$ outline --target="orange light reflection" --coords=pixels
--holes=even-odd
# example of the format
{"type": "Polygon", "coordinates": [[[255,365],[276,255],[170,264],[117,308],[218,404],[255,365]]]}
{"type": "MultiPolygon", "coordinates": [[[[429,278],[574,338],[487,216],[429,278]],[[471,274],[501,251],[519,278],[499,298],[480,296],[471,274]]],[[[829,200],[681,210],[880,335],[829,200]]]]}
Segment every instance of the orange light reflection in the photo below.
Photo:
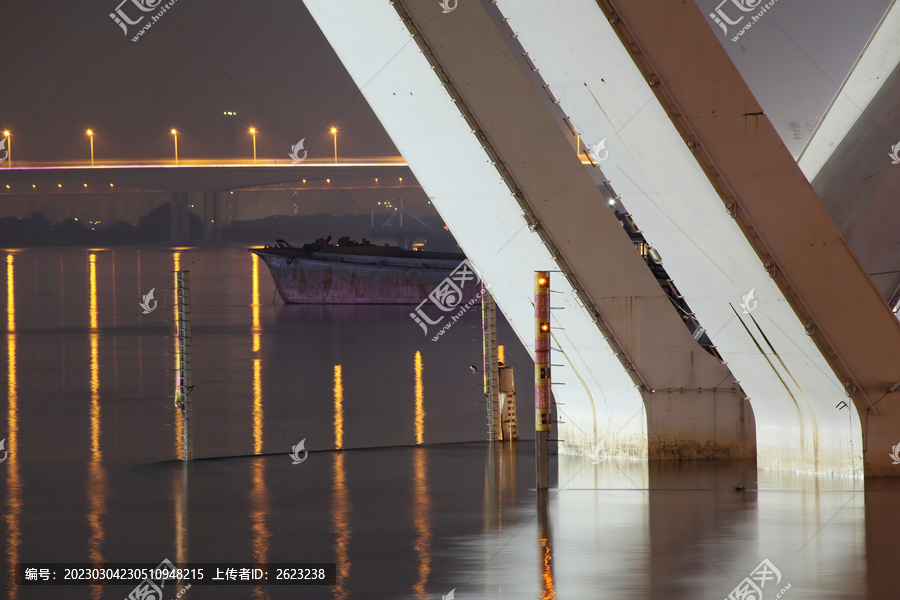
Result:
{"type": "Polygon", "coordinates": [[[22,544],[21,517],[23,510],[23,488],[18,459],[18,431],[19,425],[18,416],[17,353],[15,323],[14,259],[12,254],[7,254],[7,350],[8,370],[7,374],[8,390],[8,400],[6,448],[7,456],[3,469],[6,473],[6,483],[5,490],[7,510],[5,515],[6,529],[7,561],[9,568],[7,591],[7,597],[14,600],[18,597],[18,587],[15,583],[15,564],[20,561],[20,549],[22,544]]]}
{"type": "Polygon", "coordinates": [[[334,425],[335,441],[335,447],[342,450],[343,444],[343,394],[342,369],[342,365],[335,365],[334,372],[334,405],[335,421],[334,425]]]}

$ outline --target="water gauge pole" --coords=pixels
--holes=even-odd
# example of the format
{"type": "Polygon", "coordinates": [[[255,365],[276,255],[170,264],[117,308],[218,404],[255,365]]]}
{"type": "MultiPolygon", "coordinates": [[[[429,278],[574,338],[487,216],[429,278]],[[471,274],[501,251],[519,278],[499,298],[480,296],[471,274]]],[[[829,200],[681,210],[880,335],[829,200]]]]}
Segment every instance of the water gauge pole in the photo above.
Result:
{"type": "Polygon", "coordinates": [[[191,300],[189,271],[176,271],[177,316],[176,321],[177,349],[177,378],[175,394],[175,405],[181,410],[182,422],[182,460],[193,460],[192,401],[193,387],[192,383],[191,334],[191,300]]]}
{"type": "Polygon", "coordinates": [[[544,490],[548,488],[548,452],[549,434],[552,428],[551,413],[551,373],[549,271],[536,271],[534,288],[535,293],[535,441],[537,490],[544,490]]]}

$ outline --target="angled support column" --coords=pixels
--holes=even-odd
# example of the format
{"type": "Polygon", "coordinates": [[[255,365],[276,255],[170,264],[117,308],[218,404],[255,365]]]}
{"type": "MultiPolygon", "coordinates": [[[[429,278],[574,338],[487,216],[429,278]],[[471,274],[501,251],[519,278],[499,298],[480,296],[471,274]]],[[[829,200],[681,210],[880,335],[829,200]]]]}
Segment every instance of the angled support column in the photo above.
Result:
{"type": "Polygon", "coordinates": [[[752,416],[728,369],[696,343],[619,223],[545,104],[544,91],[537,91],[517,65],[504,36],[482,3],[462,3],[450,14],[442,15],[438,7],[399,1],[304,0],[308,8],[446,222],[479,271],[524,344],[532,349],[533,308],[528,274],[536,270],[561,271],[554,284],[554,325],[553,345],[561,350],[552,360],[564,365],[554,370],[566,405],[560,408],[562,451],[582,453],[602,439],[611,455],[662,458],[754,456],[752,416]]]}
{"type": "Polygon", "coordinates": [[[578,133],[591,145],[605,138],[609,156],[601,169],[650,242],[659,250],[668,270],[752,401],[757,422],[760,467],[853,475],[863,473],[863,451],[867,474],[890,474],[887,441],[899,435],[900,412],[887,390],[900,376],[893,358],[900,349],[900,329],[720,45],[706,19],[692,2],[579,0],[556,2],[497,0],[510,28],[578,133]],[[587,47],[603,60],[593,60],[582,52],[587,47]],[[855,411],[845,409],[851,394],[855,411]]]}

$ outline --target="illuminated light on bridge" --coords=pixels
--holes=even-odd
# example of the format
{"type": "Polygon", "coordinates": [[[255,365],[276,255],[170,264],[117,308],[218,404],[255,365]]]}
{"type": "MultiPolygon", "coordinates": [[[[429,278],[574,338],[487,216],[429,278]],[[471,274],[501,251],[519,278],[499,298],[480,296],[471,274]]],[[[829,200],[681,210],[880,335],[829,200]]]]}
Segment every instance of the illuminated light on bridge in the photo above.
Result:
{"type": "Polygon", "coordinates": [[[174,137],[175,164],[177,166],[178,164],[178,150],[177,137],[178,133],[176,129],[172,128],[171,133],[174,137]]]}
{"type": "Polygon", "coordinates": [[[11,143],[11,134],[8,130],[4,130],[3,135],[6,139],[7,163],[7,168],[12,168],[11,143]]]}
{"type": "Polygon", "coordinates": [[[253,161],[255,165],[257,162],[257,154],[256,135],[257,131],[253,126],[248,130],[252,137],[253,147],[253,161]]]}
{"type": "Polygon", "coordinates": [[[90,147],[91,165],[93,168],[94,164],[94,149],[93,140],[94,132],[89,129],[85,132],[88,136],[90,141],[90,147]]]}
{"type": "Polygon", "coordinates": [[[337,130],[334,126],[330,130],[330,131],[333,136],[334,140],[334,162],[336,165],[338,161],[337,150],[337,130]]]}

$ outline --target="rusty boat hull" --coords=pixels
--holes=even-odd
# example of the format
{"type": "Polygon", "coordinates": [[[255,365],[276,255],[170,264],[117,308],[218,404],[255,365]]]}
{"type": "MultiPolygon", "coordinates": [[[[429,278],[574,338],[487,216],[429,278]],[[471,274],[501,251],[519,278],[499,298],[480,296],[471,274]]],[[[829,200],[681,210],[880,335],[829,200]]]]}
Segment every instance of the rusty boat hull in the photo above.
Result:
{"type": "MultiPolygon", "coordinates": [[[[270,271],[279,294],[285,304],[384,304],[419,305],[467,258],[462,254],[403,250],[395,246],[378,246],[368,245],[351,247],[328,246],[316,249],[287,247],[271,247],[249,250],[264,260],[270,271]]],[[[475,297],[480,286],[466,286],[464,302],[475,297]]]]}

